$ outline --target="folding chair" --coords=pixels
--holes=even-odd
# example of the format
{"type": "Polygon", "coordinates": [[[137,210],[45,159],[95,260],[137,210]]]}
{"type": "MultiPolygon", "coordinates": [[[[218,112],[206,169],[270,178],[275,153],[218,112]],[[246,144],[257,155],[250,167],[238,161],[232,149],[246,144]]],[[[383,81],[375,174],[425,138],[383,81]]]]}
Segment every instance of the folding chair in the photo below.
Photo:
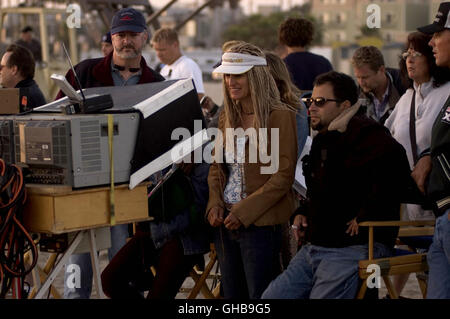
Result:
{"type": "MultiPolygon", "coordinates": [[[[382,277],[388,291],[389,296],[393,299],[398,299],[398,295],[391,282],[390,275],[394,275],[414,273],[421,273],[428,270],[428,266],[426,258],[427,253],[413,253],[405,255],[374,259],[373,253],[374,249],[374,227],[393,227],[400,226],[399,235],[400,237],[410,236],[433,235],[435,220],[424,220],[422,221],[369,221],[360,223],[359,227],[369,227],[369,259],[359,261],[359,276],[363,281],[360,289],[357,295],[358,300],[363,298],[367,288],[367,278],[372,274],[372,270],[368,272],[368,267],[374,264],[379,266],[382,277]],[[404,226],[423,226],[421,227],[404,228],[404,226]]],[[[420,281],[419,277],[419,283],[424,299],[426,295],[426,283],[420,281]]]]}
{"type": "MultiPolygon", "coordinates": [[[[33,286],[28,296],[28,299],[33,299],[37,293],[42,284],[44,283],[48,276],[51,270],[54,266],[56,262],[57,257],[57,253],[52,253],[49,257],[43,269],[38,265],[34,266],[36,267],[31,271],[33,282],[33,286]]],[[[61,295],[54,286],[50,285],[50,291],[55,299],[62,299],[61,295]]],[[[27,252],[24,258],[26,263],[31,263],[31,257],[29,252],[27,252]]]]}
{"type": "Polygon", "coordinates": [[[187,299],[195,299],[198,295],[200,291],[206,299],[215,299],[219,298],[220,292],[220,276],[217,272],[218,268],[217,254],[213,243],[210,244],[209,262],[205,267],[203,271],[198,269],[197,265],[191,270],[190,275],[193,280],[194,280],[195,284],[188,296],[187,299]],[[212,277],[214,281],[212,285],[211,290],[208,286],[206,280],[212,277]],[[217,262],[216,273],[211,277],[211,272],[213,268],[217,262]]]}
{"type": "MultiPolygon", "coordinates": [[[[183,292],[190,292],[186,299],[195,299],[201,291],[203,295],[206,299],[215,299],[219,298],[220,294],[220,274],[218,274],[218,264],[217,255],[213,242],[210,245],[209,261],[202,271],[200,265],[195,265],[190,272],[190,276],[195,283],[193,287],[188,289],[184,288],[179,289],[183,292]],[[206,281],[208,279],[214,279],[210,289],[206,281]],[[211,272],[214,266],[216,264],[216,270],[214,275],[211,275],[211,272]]],[[[151,266],[151,270],[154,276],[156,275],[156,270],[154,266],[151,266]]]]}

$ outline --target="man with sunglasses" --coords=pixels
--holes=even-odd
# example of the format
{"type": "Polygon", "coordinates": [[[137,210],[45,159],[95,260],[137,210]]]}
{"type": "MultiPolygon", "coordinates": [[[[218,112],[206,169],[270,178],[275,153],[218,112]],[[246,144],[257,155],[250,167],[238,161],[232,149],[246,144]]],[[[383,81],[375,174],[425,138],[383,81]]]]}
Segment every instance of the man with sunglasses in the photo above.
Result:
{"type": "Polygon", "coordinates": [[[36,107],[46,104],[45,97],[34,79],[35,71],[35,61],[31,52],[26,48],[16,44],[9,45],[1,59],[0,66],[0,85],[4,88],[19,88],[19,100],[20,112],[28,111],[36,107]]]}
{"type": "MultiPolygon", "coordinates": [[[[358,269],[358,261],[368,257],[368,238],[367,229],[358,227],[359,222],[371,220],[398,220],[400,203],[402,199],[400,192],[411,180],[408,162],[404,148],[392,138],[388,130],[378,123],[368,118],[358,102],[358,89],[352,78],[345,74],[332,71],[318,76],[315,80],[311,98],[305,98],[304,102],[308,104],[311,120],[311,127],[316,131],[310,153],[304,161],[303,171],[307,187],[307,202],[296,211],[293,223],[294,234],[303,245],[284,272],[270,284],[264,293],[263,298],[311,299],[320,298],[355,298],[359,284],[358,269]]],[[[377,258],[390,255],[395,242],[397,227],[375,231],[374,257],[377,258]]]]}

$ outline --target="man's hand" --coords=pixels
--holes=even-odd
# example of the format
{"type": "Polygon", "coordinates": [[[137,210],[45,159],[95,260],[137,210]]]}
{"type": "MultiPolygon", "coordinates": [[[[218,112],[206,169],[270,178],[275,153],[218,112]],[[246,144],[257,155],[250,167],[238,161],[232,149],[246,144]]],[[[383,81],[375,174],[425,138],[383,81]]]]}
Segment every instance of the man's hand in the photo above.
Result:
{"type": "Polygon", "coordinates": [[[425,182],[431,170],[432,166],[431,157],[430,155],[426,155],[421,158],[420,159],[416,164],[411,174],[419,189],[424,195],[425,193],[425,182]]]}
{"type": "Polygon", "coordinates": [[[299,246],[303,243],[305,236],[305,229],[308,225],[307,224],[307,220],[306,216],[300,214],[295,216],[294,221],[291,227],[293,230],[294,235],[297,242],[299,246]]]}
{"type": "Polygon", "coordinates": [[[355,218],[351,220],[351,221],[346,224],[349,225],[348,229],[346,231],[347,234],[350,234],[350,236],[358,235],[359,226],[356,220],[356,216],[355,218]]]}
{"type": "Polygon", "coordinates": [[[212,208],[211,208],[209,212],[207,217],[209,222],[212,227],[217,227],[224,223],[223,216],[224,212],[223,208],[217,206],[212,208]]]}
{"type": "Polygon", "coordinates": [[[227,229],[231,230],[235,230],[239,228],[242,224],[238,218],[233,215],[234,214],[230,212],[228,216],[225,219],[224,224],[227,229]]]}

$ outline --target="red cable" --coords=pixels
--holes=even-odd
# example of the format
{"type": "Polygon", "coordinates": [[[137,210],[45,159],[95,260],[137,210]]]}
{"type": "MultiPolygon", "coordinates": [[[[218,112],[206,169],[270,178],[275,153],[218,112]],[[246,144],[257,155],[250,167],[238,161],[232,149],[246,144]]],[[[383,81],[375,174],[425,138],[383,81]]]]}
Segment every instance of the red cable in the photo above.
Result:
{"type": "MultiPolygon", "coordinates": [[[[18,297],[22,297],[22,293],[24,278],[35,266],[37,262],[38,252],[36,245],[31,236],[20,222],[22,212],[27,198],[22,171],[17,165],[11,165],[13,171],[10,178],[1,189],[1,194],[6,191],[10,191],[10,196],[7,203],[4,203],[4,198],[0,198],[0,209],[8,209],[7,213],[2,217],[0,214],[0,229],[3,233],[0,236],[0,252],[5,262],[0,262],[0,284],[7,280],[8,285],[12,280],[12,284],[16,284],[20,286],[20,291],[16,292],[18,297]],[[32,253],[32,262],[29,268],[25,270],[24,259],[24,250],[29,245],[32,253]],[[5,264],[8,260],[10,264],[5,264]]],[[[4,161],[0,158],[0,175],[4,178],[6,171],[6,166],[4,161]]],[[[6,294],[5,290],[1,292],[0,296],[6,294]]],[[[10,285],[7,286],[9,291],[10,285]]],[[[0,289],[4,289],[3,285],[0,289]]]]}

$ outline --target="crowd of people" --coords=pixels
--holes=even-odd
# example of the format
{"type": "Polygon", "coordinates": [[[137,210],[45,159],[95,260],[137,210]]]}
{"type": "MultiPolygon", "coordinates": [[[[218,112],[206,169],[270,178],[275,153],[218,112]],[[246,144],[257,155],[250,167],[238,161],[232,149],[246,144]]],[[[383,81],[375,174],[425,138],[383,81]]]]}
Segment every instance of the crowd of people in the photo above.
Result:
{"type": "MultiPolygon", "coordinates": [[[[355,298],[359,287],[358,261],[368,258],[368,230],[358,226],[362,221],[374,221],[436,219],[435,235],[425,245],[407,244],[428,251],[428,298],[450,298],[450,2],[442,2],[434,22],[409,34],[397,69],[386,67],[380,50],[372,46],[358,47],[351,60],[356,81],[349,75],[335,71],[327,58],[306,51],[314,35],[313,23],[303,18],[289,18],[279,26],[279,41],[287,50],[283,58],[241,40],[224,43],[222,59],[213,72],[222,75],[224,102],[219,107],[206,94],[198,65],[181,52],[177,31],[167,28],[157,30],[150,42],[162,64],[159,73],[149,67],[142,56],[142,49],[149,39],[144,16],[133,8],[121,9],[113,18],[110,31],[102,40],[103,58],[85,60],[74,66],[83,88],[105,86],[124,86],[183,78],[193,78],[201,106],[209,127],[216,127],[222,139],[216,139],[213,149],[213,163],[182,164],[167,184],[167,192],[181,187],[186,194],[169,199],[155,196],[149,204],[149,211],[165,204],[173,210],[170,218],[141,223],[127,242],[123,234],[128,234],[128,227],[120,227],[120,235],[112,231],[113,248],[108,265],[101,275],[103,290],[109,298],[174,298],[194,265],[201,264],[212,242],[217,252],[221,276],[221,294],[223,298],[259,299],[355,298]],[[307,189],[306,197],[300,199],[293,186],[297,164],[301,163],[307,189]],[[309,135],[313,139],[309,154],[299,159],[309,135]],[[267,170],[267,155],[274,163],[275,171],[267,170]],[[295,238],[296,246],[291,248],[291,237],[295,238]]],[[[16,61],[19,50],[33,62],[31,51],[13,44],[3,56],[0,68],[1,85],[7,87],[30,86],[35,91],[32,72],[16,61]]],[[[388,227],[375,232],[374,258],[392,256],[399,228],[388,227]]],[[[92,279],[87,255],[74,255],[70,262],[83,265],[83,288],[64,291],[67,298],[89,298],[92,279]]],[[[400,294],[407,277],[395,278],[396,288],[400,294]]],[[[76,87],[74,74],[70,69],[65,77],[76,87]]]]}

